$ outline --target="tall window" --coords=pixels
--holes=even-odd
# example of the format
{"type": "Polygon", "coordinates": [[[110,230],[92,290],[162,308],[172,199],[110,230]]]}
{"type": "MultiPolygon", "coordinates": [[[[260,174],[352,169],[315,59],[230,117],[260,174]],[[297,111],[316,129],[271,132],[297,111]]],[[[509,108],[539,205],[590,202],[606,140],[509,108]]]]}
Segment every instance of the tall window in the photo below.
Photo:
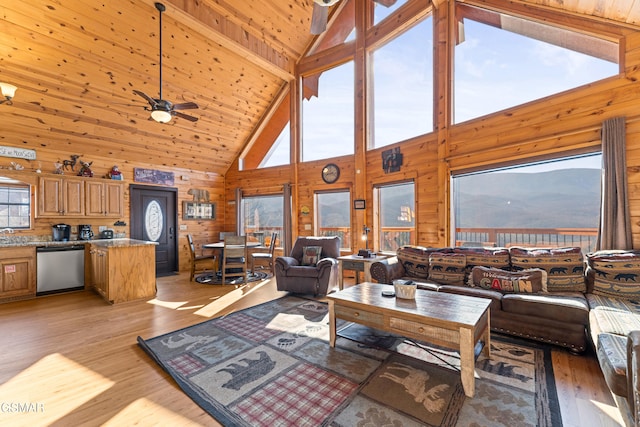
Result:
{"type": "Polygon", "coordinates": [[[457,18],[459,22],[458,43],[455,48],[454,103],[454,121],[458,123],[558,93],[614,75],[619,73],[617,44],[598,38],[484,9],[458,3],[456,9],[457,18]]]}
{"type": "Polygon", "coordinates": [[[0,185],[0,228],[4,228],[8,227],[17,229],[30,227],[30,187],[27,185],[0,185]]]}
{"type": "Polygon", "coordinates": [[[302,107],[302,160],[307,161],[354,154],[354,63],[351,61],[334,68],[303,78],[304,101],[302,107]]]}
{"type": "Polygon", "coordinates": [[[328,192],[316,193],[316,234],[320,236],[339,236],[341,240],[341,249],[350,249],[351,243],[351,237],[350,233],[351,229],[350,216],[351,211],[350,206],[350,191],[338,191],[336,192],[328,192]]]}
{"type": "Polygon", "coordinates": [[[598,230],[601,187],[601,155],[597,154],[542,163],[522,165],[507,168],[457,175],[452,178],[453,209],[456,244],[468,246],[544,246],[548,247],[581,246],[586,253],[594,249],[598,230]]]}
{"type": "Polygon", "coordinates": [[[379,223],[376,228],[378,242],[378,250],[383,251],[394,251],[398,248],[404,245],[415,244],[416,240],[415,231],[415,186],[413,182],[379,186],[375,188],[375,197],[377,201],[375,208],[377,212],[373,214],[379,218],[379,223]]]}
{"type": "Polygon", "coordinates": [[[283,235],[283,195],[270,195],[268,196],[246,196],[242,198],[243,223],[241,227],[249,241],[259,241],[263,246],[272,232],[278,232],[279,237],[283,235]]]}
{"type": "Polygon", "coordinates": [[[373,83],[373,108],[371,148],[381,147],[433,131],[433,38],[432,19],[430,17],[391,41],[372,52],[372,72],[371,79],[373,83]]]}
{"type": "Polygon", "coordinates": [[[274,166],[285,165],[290,163],[290,124],[288,121],[287,123],[268,152],[263,159],[258,168],[262,168],[274,166]]]}

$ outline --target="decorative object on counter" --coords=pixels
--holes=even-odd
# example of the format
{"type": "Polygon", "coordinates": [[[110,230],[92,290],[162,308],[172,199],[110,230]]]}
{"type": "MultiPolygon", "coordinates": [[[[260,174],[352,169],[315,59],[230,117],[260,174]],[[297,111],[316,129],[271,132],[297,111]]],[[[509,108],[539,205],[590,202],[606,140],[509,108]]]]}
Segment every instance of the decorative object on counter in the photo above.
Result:
{"type": "Polygon", "coordinates": [[[208,190],[192,188],[188,190],[188,194],[193,196],[193,201],[196,202],[209,202],[210,200],[210,195],[208,190]]]}
{"type": "Polygon", "coordinates": [[[156,184],[169,185],[174,185],[174,172],[166,172],[157,170],[141,168],[134,168],[134,181],[139,182],[156,184]]]}
{"type": "Polygon", "coordinates": [[[10,162],[11,166],[10,170],[11,169],[16,170],[24,170],[24,166],[16,162],[10,162]]]}
{"type": "Polygon", "coordinates": [[[64,174],[64,169],[63,164],[59,162],[54,163],[55,169],[56,170],[52,173],[62,175],[64,174]]]}
{"type": "Polygon", "coordinates": [[[400,169],[403,163],[403,156],[398,147],[392,149],[383,151],[382,154],[382,166],[385,173],[396,172],[400,171],[400,169]]]}
{"type": "Polygon", "coordinates": [[[65,171],[69,168],[73,171],[75,171],[75,166],[80,156],[78,155],[71,155],[69,160],[63,160],[62,162],[63,168],[65,171]]]}
{"type": "Polygon", "coordinates": [[[123,180],[123,178],[122,174],[117,165],[114,165],[111,170],[107,173],[106,178],[114,180],[123,180]]]}
{"type": "Polygon", "coordinates": [[[92,167],[91,166],[93,162],[85,162],[81,160],[80,159],[81,168],[78,173],[77,175],[79,176],[88,177],[93,177],[93,173],[90,167],[92,167]]]}
{"type": "Polygon", "coordinates": [[[126,226],[127,224],[127,223],[121,220],[116,221],[113,225],[116,226],[126,226]]]}
{"type": "Polygon", "coordinates": [[[403,299],[415,299],[415,295],[417,287],[417,285],[414,281],[410,280],[395,279],[393,282],[394,290],[397,297],[403,299]]]}
{"type": "Polygon", "coordinates": [[[4,104],[11,105],[13,104],[12,100],[16,93],[17,87],[11,84],[3,82],[0,82],[0,91],[4,99],[0,99],[0,104],[4,104]]]}
{"type": "Polygon", "coordinates": [[[190,219],[203,219],[216,220],[216,207],[215,203],[200,203],[184,201],[183,204],[183,219],[187,220],[190,219]]]}
{"type": "Polygon", "coordinates": [[[0,157],[6,157],[17,158],[27,160],[36,160],[36,154],[35,150],[14,147],[4,146],[0,146],[0,157]]]}

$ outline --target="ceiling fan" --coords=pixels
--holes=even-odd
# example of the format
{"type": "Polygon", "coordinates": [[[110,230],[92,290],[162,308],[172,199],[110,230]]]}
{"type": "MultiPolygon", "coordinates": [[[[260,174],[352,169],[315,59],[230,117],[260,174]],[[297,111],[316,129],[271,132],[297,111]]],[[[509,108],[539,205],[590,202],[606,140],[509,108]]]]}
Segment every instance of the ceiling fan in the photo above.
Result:
{"type": "Polygon", "coordinates": [[[134,89],[133,92],[146,100],[150,105],[143,108],[147,111],[151,111],[151,119],[161,123],[167,123],[175,116],[194,122],[198,120],[198,118],[183,113],[177,110],[197,109],[198,105],[193,102],[188,102],[176,104],[162,98],[162,14],[165,10],[165,5],[156,1],[155,6],[159,13],[159,38],[160,42],[159,57],[160,80],[159,85],[159,98],[153,98],[143,92],[134,89]]]}
{"type": "MultiPolygon", "coordinates": [[[[314,0],[314,7],[312,15],[311,30],[311,34],[316,35],[323,33],[326,29],[328,18],[328,8],[341,0],[314,0]]],[[[396,3],[397,0],[372,0],[386,7],[389,7],[396,3]]]]}

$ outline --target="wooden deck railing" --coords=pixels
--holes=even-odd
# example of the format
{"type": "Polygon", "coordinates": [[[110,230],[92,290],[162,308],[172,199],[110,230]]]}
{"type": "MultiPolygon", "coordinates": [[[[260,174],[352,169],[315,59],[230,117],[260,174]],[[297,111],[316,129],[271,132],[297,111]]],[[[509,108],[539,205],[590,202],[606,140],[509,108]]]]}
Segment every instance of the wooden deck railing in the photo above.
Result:
{"type": "Polygon", "coordinates": [[[555,247],[580,246],[585,253],[595,250],[598,228],[456,228],[456,246],[490,246],[509,247],[514,246],[535,247],[555,247]]]}

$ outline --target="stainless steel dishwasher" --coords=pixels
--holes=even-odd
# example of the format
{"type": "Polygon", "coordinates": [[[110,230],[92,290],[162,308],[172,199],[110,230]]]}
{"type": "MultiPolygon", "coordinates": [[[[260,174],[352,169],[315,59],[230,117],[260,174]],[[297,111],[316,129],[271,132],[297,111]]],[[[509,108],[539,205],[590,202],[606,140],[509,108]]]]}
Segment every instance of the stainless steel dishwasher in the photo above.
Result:
{"type": "Polygon", "coordinates": [[[36,268],[37,272],[36,295],[44,295],[67,291],[84,289],[84,245],[71,245],[69,246],[63,246],[41,247],[36,248],[36,268]]]}

